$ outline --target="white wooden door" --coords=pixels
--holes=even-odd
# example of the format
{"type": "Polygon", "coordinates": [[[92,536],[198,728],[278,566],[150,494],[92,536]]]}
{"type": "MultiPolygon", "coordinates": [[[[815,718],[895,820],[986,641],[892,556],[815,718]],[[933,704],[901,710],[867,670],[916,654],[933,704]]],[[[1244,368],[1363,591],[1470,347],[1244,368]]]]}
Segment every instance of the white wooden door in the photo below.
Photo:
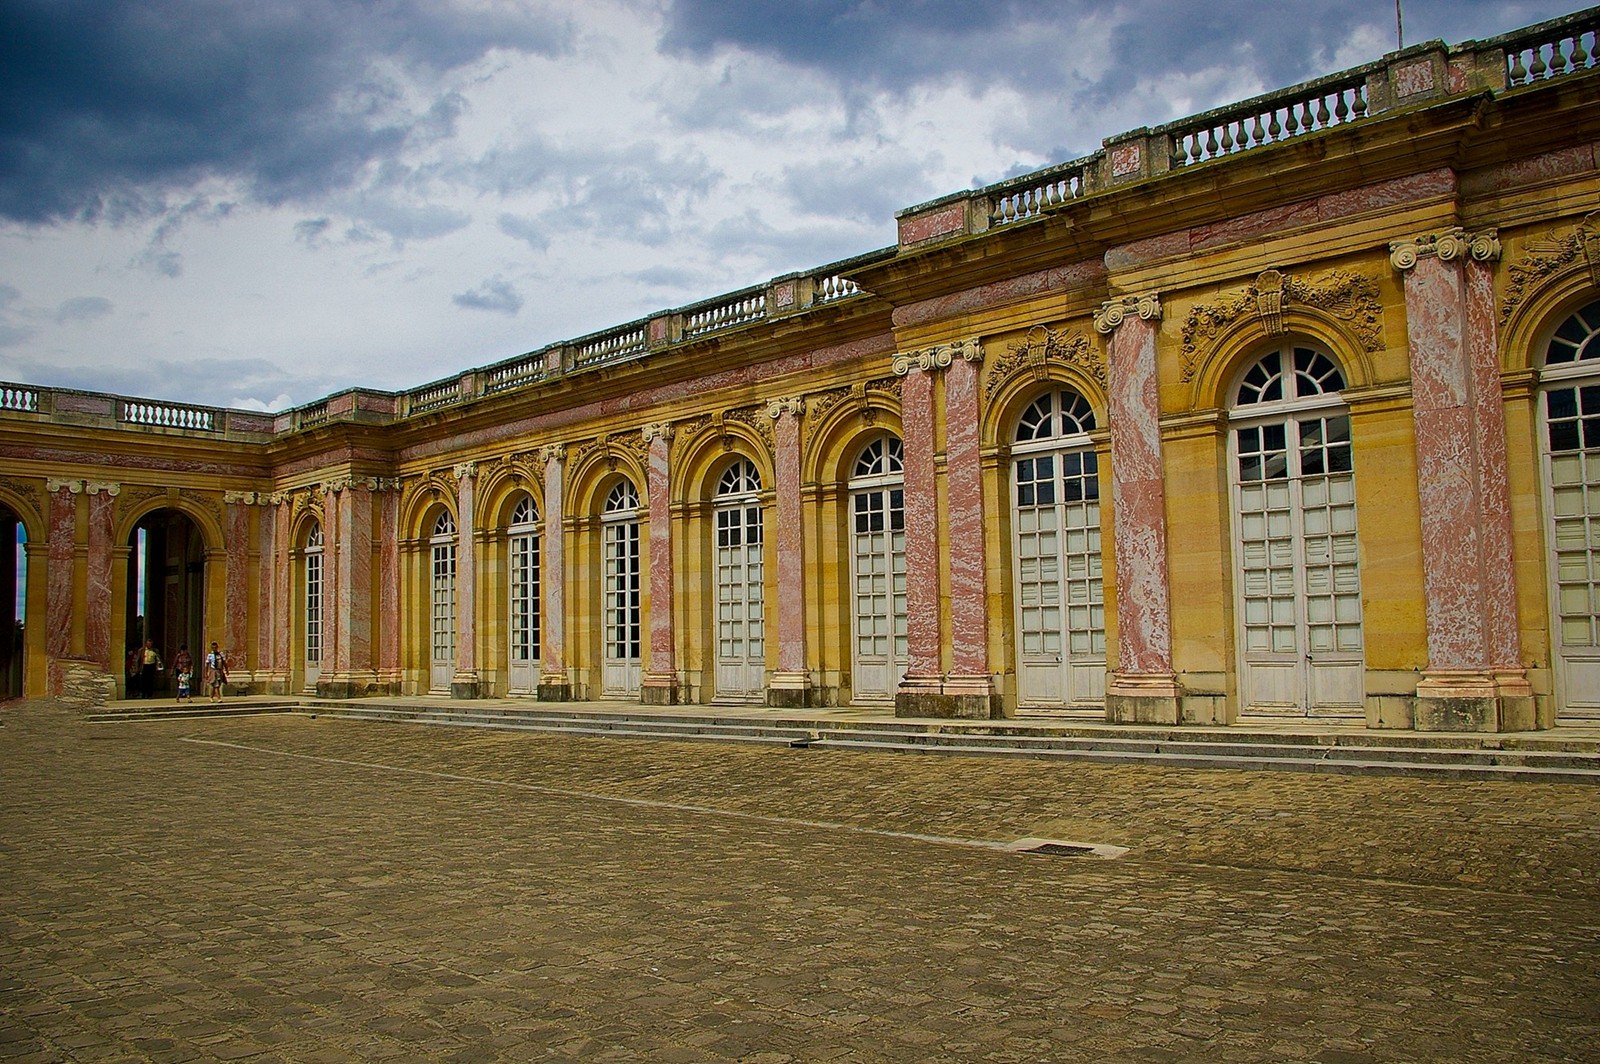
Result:
{"type": "Polygon", "coordinates": [[[1100,545],[1098,458],[1086,442],[1095,420],[1087,403],[1074,393],[1063,391],[1043,394],[1022,413],[1014,438],[1013,486],[1016,625],[1019,705],[1023,708],[1103,707],[1106,669],[1106,644],[1100,545]]]}
{"type": "Polygon", "coordinates": [[[1309,416],[1235,429],[1236,551],[1242,709],[1248,713],[1328,715],[1359,715],[1364,703],[1364,659],[1353,473],[1351,469],[1348,416],[1309,416]]]}
{"type": "Polygon", "coordinates": [[[885,701],[893,698],[908,666],[906,577],[902,443],[895,437],[883,437],[867,446],[858,460],[851,484],[852,532],[851,555],[853,654],[853,701],[885,701]]]}
{"type": "Polygon", "coordinates": [[[304,641],[304,687],[309,692],[314,692],[322,669],[323,647],[323,539],[321,528],[313,529],[308,539],[304,554],[304,614],[303,623],[304,641]]]}
{"type": "Polygon", "coordinates": [[[442,513],[437,521],[430,543],[432,563],[430,665],[430,692],[448,694],[456,665],[455,617],[456,607],[456,526],[449,513],[442,513]]]}
{"type": "Polygon", "coordinates": [[[763,530],[761,509],[753,499],[743,503],[719,504],[715,511],[717,602],[716,606],[717,646],[716,700],[723,701],[758,701],[765,692],[765,663],[763,581],[763,530]]]}
{"type": "Polygon", "coordinates": [[[640,524],[637,518],[638,499],[631,484],[625,482],[614,489],[608,499],[603,538],[603,633],[602,694],[609,698],[638,698],[641,686],[642,622],[640,544],[640,524]]]}
{"type": "Polygon", "coordinates": [[[530,694],[536,690],[538,678],[539,632],[539,540],[537,530],[514,524],[508,543],[508,599],[510,615],[508,621],[508,692],[512,694],[530,694]]]}
{"type": "Polygon", "coordinates": [[[1562,719],[1600,720],[1600,378],[1600,343],[1589,343],[1600,331],[1600,304],[1595,304],[1569,317],[1552,341],[1545,370],[1543,451],[1546,492],[1546,525],[1549,547],[1550,589],[1558,713],[1562,719]]]}

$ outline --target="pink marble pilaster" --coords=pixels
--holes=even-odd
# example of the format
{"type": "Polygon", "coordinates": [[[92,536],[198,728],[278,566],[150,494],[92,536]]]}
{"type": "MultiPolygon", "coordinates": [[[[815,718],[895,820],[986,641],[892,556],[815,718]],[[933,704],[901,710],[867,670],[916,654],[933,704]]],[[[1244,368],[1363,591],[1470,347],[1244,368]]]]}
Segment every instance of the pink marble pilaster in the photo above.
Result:
{"type": "Polygon", "coordinates": [[[81,490],[81,481],[59,486],[52,481],[49,499],[48,524],[48,567],[46,577],[46,653],[50,660],[70,657],[74,609],[74,564],[76,529],[76,504],[75,489],[81,490]]]}
{"type": "Polygon", "coordinates": [[[565,625],[564,494],[563,453],[560,447],[551,447],[545,454],[543,537],[541,548],[541,590],[544,602],[541,623],[541,687],[564,686],[567,682],[564,639],[565,625]]]}
{"type": "Polygon", "coordinates": [[[279,665],[274,646],[273,597],[274,574],[277,568],[276,542],[277,528],[277,507],[269,503],[265,496],[259,496],[257,502],[262,508],[259,514],[256,536],[257,553],[260,560],[257,573],[256,643],[254,649],[257,672],[277,691],[279,665]]]}
{"type": "Polygon", "coordinates": [[[988,676],[988,614],[984,523],[979,428],[980,418],[977,362],[957,357],[945,372],[946,441],[951,614],[952,676],[968,678],[968,682],[988,676]]]}
{"type": "Polygon", "coordinates": [[[1118,677],[1172,678],[1171,616],[1163,470],[1156,368],[1156,322],[1129,317],[1111,332],[1108,357],[1110,441],[1118,629],[1118,677]]]}
{"type": "Polygon", "coordinates": [[[777,572],[779,596],[777,615],[778,671],[794,681],[804,679],[806,672],[804,521],[801,494],[800,401],[790,401],[769,406],[774,413],[777,572]]]}
{"type": "MultiPolygon", "coordinates": [[[[339,518],[339,492],[324,485],[322,591],[324,604],[323,615],[323,667],[332,671],[335,675],[348,671],[348,654],[344,642],[344,612],[338,607],[342,584],[342,523],[339,518]]],[[[291,622],[298,625],[298,618],[291,622]]]]}
{"type": "Polygon", "coordinates": [[[372,645],[372,490],[368,481],[358,478],[340,494],[341,548],[340,611],[343,615],[342,628],[346,671],[366,680],[373,668],[372,645]]]}
{"type": "Polygon", "coordinates": [[[1417,690],[1416,726],[1420,729],[1489,730],[1532,725],[1532,691],[1520,661],[1504,417],[1491,263],[1500,249],[1492,233],[1473,235],[1454,229],[1391,245],[1391,260],[1403,273],[1417,453],[1428,664],[1417,690]]]}
{"type": "Polygon", "coordinates": [[[937,681],[941,673],[940,646],[939,547],[937,499],[933,375],[927,370],[912,368],[906,373],[902,387],[902,411],[904,470],[904,502],[908,654],[906,684],[911,687],[926,686],[929,680],[937,681]]]}
{"type": "Polygon", "coordinates": [[[271,614],[270,640],[273,650],[274,668],[281,673],[286,684],[292,669],[290,658],[291,606],[291,563],[293,502],[285,496],[275,504],[272,511],[273,547],[271,557],[275,560],[270,573],[271,589],[270,608],[271,614]]]}
{"type": "Polygon", "coordinates": [[[247,641],[248,614],[247,572],[248,568],[250,504],[242,500],[230,499],[225,504],[224,552],[226,561],[225,586],[224,645],[229,655],[230,673],[243,674],[259,666],[259,662],[250,660],[250,648],[247,641]]]}
{"type": "Polygon", "coordinates": [[[401,648],[400,591],[401,573],[399,540],[399,520],[400,490],[397,482],[389,481],[380,497],[379,512],[380,541],[379,552],[379,586],[377,598],[379,638],[377,667],[382,681],[394,693],[398,688],[401,670],[401,648]]]}
{"type": "Polygon", "coordinates": [[[113,558],[114,485],[90,484],[88,488],[88,544],[84,625],[85,637],[84,658],[110,671],[112,666],[111,643],[111,593],[113,558]]]}
{"type": "Polygon", "coordinates": [[[456,467],[458,486],[458,542],[456,555],[457,641],[456,677],[451,682],[475,683],[477,679],[476,658],[476,601],[475,507],[476,463],[468,463],[456,467]]]}
{"type": "Polygon", "coordinates": [[[669,451],[671,432],[668,426],[653,426],[645,432],[649,436],[647,478],[649,527],[650,587],[649,629],[650,657],[643,683],[644,687],[673,689],[676,685],[674,642],[674,571],[670,506],[670,480],[669,451]]]}

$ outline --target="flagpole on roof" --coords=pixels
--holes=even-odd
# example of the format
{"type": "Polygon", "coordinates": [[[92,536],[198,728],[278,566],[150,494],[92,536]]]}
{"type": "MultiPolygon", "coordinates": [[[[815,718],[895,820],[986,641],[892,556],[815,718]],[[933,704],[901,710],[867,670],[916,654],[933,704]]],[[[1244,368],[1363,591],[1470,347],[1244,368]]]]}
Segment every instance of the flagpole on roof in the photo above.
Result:
{"type": "Polygon", "coordinates": [[[1396,23],[1397,33],[1397,50],[1403,50],[1404,45],[1402,9],[1401,6],[1402,0],[1395,0],[1396,23]]]}

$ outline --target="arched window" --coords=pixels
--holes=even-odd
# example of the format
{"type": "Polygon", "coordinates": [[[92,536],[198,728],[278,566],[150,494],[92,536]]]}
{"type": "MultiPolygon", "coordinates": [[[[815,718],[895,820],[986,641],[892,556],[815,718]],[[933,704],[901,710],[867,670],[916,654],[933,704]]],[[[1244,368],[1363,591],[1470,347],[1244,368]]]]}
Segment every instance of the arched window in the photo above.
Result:
{"type": "Polygon", "coordinates": [[[750,701],[758,698],[765,690],[763,523],[758,494],[762,488],[759,474],[751,462],[742,459],[727,468],[720,477],[713,504],[715,535],[717,681],[716,698],[725,701],[750,701]]]}
{"type": "Polygon", "coordinates": [[[507,531],[507,572],[509,693],[531,694],[537,687],[537,663],[540,651],[540,535],[538,510],[531,496],[523,494],[513,506],[507,531]]]}
{"type": "Polygon", "coordinates": [[[639,694],[642,653],[642,615],[639,498],[633,483],[624,479],[613,486],[606,497],[602,517],[603,539],[603,693],[610,697],[635,697],[639,694]]]}
{"type": "Polygon", "coordinates": [[[1039,395],[1019,416],[1013,436],[1012,465],[1014,488],[1013,547],[1020,705],[1027,707],[1093,706],[1103,704],[1106,652],[1100,525],[1098,458],[1088,434],[1096,427],[1092,408],[1082,396],[1064,388],[1039,395]]]}
{"type": "Polygon", "coordinates": [[[455,634],[457,525],[449,511],[441,511],[435,520],[430,541],[432,572],[430,674],[430,689],[436,692],[448,691],[454,674],[456,644],[455,634]]]}
{"type": "Polygon", "coordinates": [[[1541,372],[1542,455],[1551,606],[1558,707],[1562,718],[1600,719],[1600,338],[1600,300],[1567,315],[1545,348],[1541,372]]]}
{"type": "Polygon", "coordinates": [[[1364,700],[1363,641],[1351,426],[1339,392],[1345,387],[1344,375],[1330,354],[1297,344],[1263,355],[1242,374],[1229,415],[1234,469],[1236,588],[1242,702],[1245,712],[1342,715],[1362,712],[1364,700]]]}
{"type": "Polygon", "coordinates": [[[868,443],[857,456],[849,484],[852,519],[852,615],[855,652],[853,666],[854,696],[857,700],[887,700],[894,696],[908,663],[903,467],[903,444],[897,436],[881,436],[868,443]]]}

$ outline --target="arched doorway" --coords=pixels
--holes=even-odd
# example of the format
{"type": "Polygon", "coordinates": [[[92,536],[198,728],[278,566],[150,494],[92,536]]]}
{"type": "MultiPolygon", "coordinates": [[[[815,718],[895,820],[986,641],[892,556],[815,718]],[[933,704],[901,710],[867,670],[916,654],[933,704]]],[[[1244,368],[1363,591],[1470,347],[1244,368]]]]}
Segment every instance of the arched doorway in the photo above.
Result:
{"type": "Polygon", "coordinates": [[[0,635],[0,700],[19,698],[24,693],[27,577],[26,549],[27,536],[25,527],[17,515],[4,506],[0,506],[0,570],[0,621],[4,622],[0,635]]]}
{"type": "Polygon", "coordinates": [[[508,694],[531,695],[536,691],[539,677],[540,635],[541,524],[538,508],[533,498],[525,493],[518,498],[510,516],[507,530],[507,580],[506,599],[509,613],[507,626],[508,694]]]}
{"type": "Polygon", "coordinates": [[[759,496],[762,487],[759,473],[751,462],[742,458],[722,472],[713,502],[715,527],[714,562],[716,577],[716,643],[717,649],[716,700],[742,702],[763,701],[765,689],[764,590],[763,522],[759,496]]]}
{"type": "Polygon", "coordinates": [[[430,632],[430,693],[449,693],[456,662],[456,623],[457,527],[453,516],[447,511],[441,511],[433,524],[429,541],[431,565],[430,632]]]}
{"type": "Polygon", "coordinates": [[[643,634],[642,622],[639,496],[632,482],[622,480],[613,486],[606,499],[602,516],[603,542],[603,652],[602,695],[607,698],[638,698],[640,693],[643,634]]]}
{"type": "Polygon", "coordinates": [[[1540,445],[1544,486],[1556,691],[1560,719],[1600,720],[1600,400],[1600,300],[1571,313],[1556,330],[1546,348],[1540,373],[1542,398],[1540,445]]]}
{"type": "MultiPolygon", "coordinates": [[[[180,647],[187,646],[198,660],[198,650],[205,645],[205,541],[197,524],[181,511],[168,508],[155,510],[141,518],[128,539],[126,626],[126,651],[131,652],[151,639],[163,662],[171,662],[180,647]]],[[[156,673],[154,693],[169,693],[175,685],[169,669],[156,673]]]]}
{"type": "Polygon", "coordinates": [[[301,552],[301,572],[302,634],[304,689],[309,693],[315,693],[322,670],[324,657],[324,538],[321,524],[313,524],[307,533],[301,552]]]}
{"type": "Polygon", "coordinates": [[[851,502],[851,555],[854,701],[877,702],[892,700],[908,666],[906,574],[902,440],[885,435],[869,442],[857,456],[848,485],[851,502]]]}
{"type": "Polygon", "coordinates": [[[1096,427],[1093,413],[1084,397],[1066,389],[1041,394],[1021,413],[1012,439],[1014,559],[1019,707],[1024,708],[1103,707],[1106,664],[1098,458],[1087,434],[1096,427]]]}
{"type": "Polygon", "coordinates": [[[1339,365],[1325,352],[1298,345],[1266,353],[1243,373],[1229,412],[1235,515],[1234,538],[1241,703],[1244,713],[1295,715],[1356,715],[1364,709],[1364,645],[1350,418],[1340,394],[1346,385],[1339,365]]]}

